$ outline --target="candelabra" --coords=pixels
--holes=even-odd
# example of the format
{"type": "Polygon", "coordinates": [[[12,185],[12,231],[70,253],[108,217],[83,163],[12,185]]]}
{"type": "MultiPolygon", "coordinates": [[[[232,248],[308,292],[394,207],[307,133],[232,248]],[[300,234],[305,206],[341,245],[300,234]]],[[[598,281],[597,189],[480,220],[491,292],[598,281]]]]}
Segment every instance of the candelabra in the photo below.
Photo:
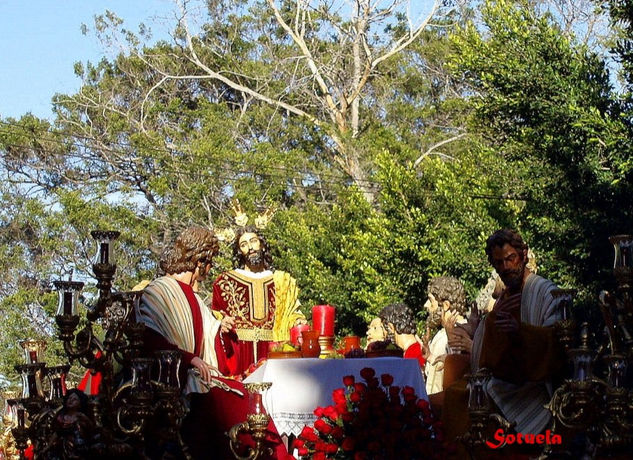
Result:
{"type": "Polygon", "coordinates": [[[156,359],[142,357],[144,326],[134,320],[134,308],[140,297],[139,292],[116,292],[112,288],[116,268],[113,245],[120,233],[109,231],[95,231],[91,233],[97,244],[97,253],[93,266],[98,294],[92,305],[87,307],[85,319],[80,318],[78,300],[84,283],[70,280],[53,282],[60,296],[55,319],[58,329],[58,337],[68,358],[101,377],[98,395],[89,396],[81,415],[70,409],[65,402],[70,394],[64,384],[69,365],[47,367],[40,359],[46,343],[30,340],[20,342],[25,352],[25,364],[15,366],[22,377],[22,397],[13,401],[11,410],[15,413],[12,432],[16,447],[22,458],[30,441],[36,458],[152,458],[167,454],[187,458],[191,457],[180,436],[180,426],[187,412],[180,391],[178,377],[180,354],[177,350],[157,352],[156,359]],[[152,369],[157,362],[159,366],[158,379],[153,379],[152,369]],[[98,322],[104,332],[101,339],[94,331],[98,322]],[[48,377],[47,384],[43,384],[43,377],[48,377]]]}
{"type": "Polygon", "coordinates": [[[229,431],[230,447],[232,452],[236,459],[241,460],[254,460],[265,454],[269,455],[273,452],[264,445],[266,433],[270,418],[265,409],[263,401],[266,391],[271,387],[272,383],[268,382],[259,382],[257,383],[248,383],[244,385],[249,394],[249,411],[246,421],[232,427],[229,431]],[[244,447],[240,440],[240,434],[245,434],[247,433],[251,435],[256,445],[246,448],[246,454],[242,454],[244,447]]]}
{"type": "Polygon", "coordinates": [[[588,323],[581,323],[578,336],[579,344],[575,349],[570,347],[574,339],[575,325],[572,320],[565,325],[559,325],[559,332],[573,368],[571,378],[565,380],[555,391],[548,407],[553,414],[555,431],[565,433],[568,439],[582,435],[590,455],[627,453],[633,446],[633,381],[631,373],[633,354],[633,339],[630,332],[633,328],[633,236],[619,235],[610,238],[615,254],[613,274],[617,283],[616,292],[601,291],[598,302],[604,321],[604,333],[597,333],[594,346],[588,323]]]}
{"type": "Polygon", "coordinates": [[[490,439],[492,434],[500,428],[506,433],[515,426],[502,416],[492,410],[486,387],[492,375],[489,369],[485,368],[480,368],[474,374],[468,375],[468,385],[469,393],[468,408],[470,420],[470,426],[467,432],[463,435],[458,437],[458,440],[463,443],[473,458],[478,450],[483,447],[487,440],[490,439]]]}

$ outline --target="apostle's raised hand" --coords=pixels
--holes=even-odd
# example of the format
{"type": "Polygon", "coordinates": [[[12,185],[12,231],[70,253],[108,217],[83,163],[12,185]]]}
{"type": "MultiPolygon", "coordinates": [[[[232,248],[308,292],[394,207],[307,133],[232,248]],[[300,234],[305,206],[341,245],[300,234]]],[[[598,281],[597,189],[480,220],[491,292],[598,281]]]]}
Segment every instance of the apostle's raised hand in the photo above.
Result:
{"type": "Polygon", "coordinates": [[[228,332],[232,329],[233,329],[235,323],[235,319],[233,317],[229,316],[224,316],[221,321],[221,332],[224,333],[228,332]]]}
{"type": "Polygon", "coordinates": [[[470,353],[472,348],[472,344],[473,342],[466,329],[464,329],[462,324],[458,324],[453,328],[449,331],[447,328],[448,345],[450,349],[451,353],[470,353]]]}

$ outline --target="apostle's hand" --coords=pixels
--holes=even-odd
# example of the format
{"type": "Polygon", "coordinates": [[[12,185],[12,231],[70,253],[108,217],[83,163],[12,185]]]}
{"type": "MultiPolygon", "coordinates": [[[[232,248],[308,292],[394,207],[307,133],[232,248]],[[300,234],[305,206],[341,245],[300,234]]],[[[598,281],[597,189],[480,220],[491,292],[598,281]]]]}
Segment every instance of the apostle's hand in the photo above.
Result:
{"type": "Polygon", "coordinates": [[[220,328],[222,333],[224,333],[228,332],[232,329],[233,329],[235,323],[235,319],[233,317],[229,316],[224,316],[221,321],[221,326],[220,328]]]}
{"type": "Polygon", "coordinates": [[[430,354],[429,345],[431,339],[431,335],[430,326],[427,325],[426,330],[424,335],[421,339],[417,334],[414,336],[417,342],[421,347],[422,353],[424,358],[427,359],[430,354]]]}
{"type": "Polygon", "coordinates": [[[451,353],[463,353],[461,352],[470,353],[471,351],[473,342],[467,331],[463,328],[461,324],[457,324],[450,332],[447,329],[448,343],[449,348],[450,346],[451,353]]]}
{"type": "Polygon", "coordinates": [[[517,332],[519,328],[519,324],[512,313],[507,312],[503,311],[498,311],[496,314],[495,326],[501,331],[508,333],[512,333],[517,332]]]}
{"type": "Polygon", "coordinates": [[[444,368],[445,360],[447,356],[447,354],[442,354],[432,361],[434,362],[430,363],[434,366],[437,366],[436,371],[441,372],[444,368]]]}
{"type": "Polygon", "coordinates": [[[521,304],[522,293],[520,291],[519,293],[507,296],[503,295],[497,302],[494,307],[493,311],[497,312],[501,312],[510,313],[517,309],[519,309],[521,304]]]}
{"type": "Polygon", "coordinates": [[[518,331],[519,327],[519,323],[515,318],[514,312],[520,308],[522,295],[520,292],[509,296],[502,296],[496,304],[493,311],[496,313],[495,326],[501,331],[511,333],[518,331]]]}
{"type": "Polygon", "coordinates": [[[211,382],[211,377],[214,376],[219,375],[219,370],[204,361],[198,357],[194,357],[191,361],[191,365],[198,369],[201,377],[203,381],[207,382],[211,382]]]}
{"type": "Polygon", "coordinates": [[[458,326],[464,329],[472,339],[477,328],[481,318],[479,309],[478,308],[476,302],[471,302],[470,313],[467,319],[467,322],[463,324],[459,324],[458,326]]]}

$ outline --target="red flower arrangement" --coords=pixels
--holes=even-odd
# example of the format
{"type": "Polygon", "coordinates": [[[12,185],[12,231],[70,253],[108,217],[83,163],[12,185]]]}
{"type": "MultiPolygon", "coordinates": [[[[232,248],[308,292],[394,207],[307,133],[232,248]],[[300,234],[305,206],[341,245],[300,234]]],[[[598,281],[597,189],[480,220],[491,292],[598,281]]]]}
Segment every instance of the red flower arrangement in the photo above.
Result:
{"type": "Polygon", "coordinates": [[[333,391],[333,405],[325,407],[317,407],[314,412],[318,418],[312,427],[306,426],[292,446],[297,449],[299,458],[323,460],[328,459],[400,459],[443,458],[441,422],[435,420],[427,401],[418,399],[413,388],[393,386],[393,377],[388,374],[382,374],[379,380],[373,368],[363,368],[360,373],[365,382],[356,382],[354,376],[346,376],[343,380],[345,387],[333,391]]]}

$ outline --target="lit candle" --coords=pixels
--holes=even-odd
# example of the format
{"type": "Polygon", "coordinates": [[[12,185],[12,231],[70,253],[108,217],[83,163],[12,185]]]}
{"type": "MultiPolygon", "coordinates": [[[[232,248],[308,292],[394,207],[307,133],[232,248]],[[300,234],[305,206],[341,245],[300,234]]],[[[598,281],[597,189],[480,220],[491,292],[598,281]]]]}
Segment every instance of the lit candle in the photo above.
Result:
{"type": "Polygon", "coordinates": [[[290,330],[290,340],[293,346],[300,346],[302,341],[302,332],[310,329],[310,326],[307,324],[303,324],[292,327],[290,330]]]}
{"type": "Polygon", "coordinates": [[[314,330],[319,331],[320,336],[327,336],[331,337],[334,336],[334,324],[335,310],[333,306],[329,305],[317,305],[312,308],[312,318],[314,330]]]}

